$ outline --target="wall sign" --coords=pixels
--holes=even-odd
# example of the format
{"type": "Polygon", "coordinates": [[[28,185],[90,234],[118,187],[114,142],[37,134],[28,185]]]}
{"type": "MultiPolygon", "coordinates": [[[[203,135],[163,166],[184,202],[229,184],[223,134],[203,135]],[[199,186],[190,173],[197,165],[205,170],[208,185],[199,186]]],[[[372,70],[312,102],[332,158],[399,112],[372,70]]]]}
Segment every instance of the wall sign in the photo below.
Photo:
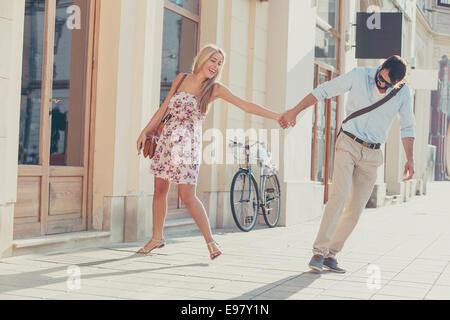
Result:
{"type": "Polygon", "coordinates": [[[380,12],[366,13],[357,13],[356,34],[356,59],[384,59],[389,57],[392,55],[402,55],[402,33],[403,13],[384,13],[380,12]]]}

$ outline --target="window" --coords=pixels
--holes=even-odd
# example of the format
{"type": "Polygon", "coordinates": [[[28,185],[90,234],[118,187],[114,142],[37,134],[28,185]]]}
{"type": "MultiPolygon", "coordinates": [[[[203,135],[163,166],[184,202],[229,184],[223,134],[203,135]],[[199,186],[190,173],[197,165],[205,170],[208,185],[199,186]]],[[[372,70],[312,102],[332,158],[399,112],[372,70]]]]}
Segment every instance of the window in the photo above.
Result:
{"type": "MultiPolygon", "coordinates": [[[[318,0],[316,26],[315,67],[314,87],[315,87],[340,75],[340,64],[339,50],[341,38],[340,0],[318,0]]],[[[325,203],[327,200],[328,184],[332,177],[333,170],[334,148],[337,134],[339,107],[339,99],[336,97],[324,101],[320,101],[316,104],[313,115],[312,144],[312,153],[311,180],[321,182],[325,185],[325,203]]]]}
{"type": "Polygon", "coordinates": [[[199,14],[199,0],[169,0],[169,2],[173,3],[197,15],[199,14]]]}
{"type": "Polygon", "coordinates": [[[162,104],[171,88],[171,84],[178,73],[182,72],[189,73],[191,70],[191,66],[198,49],[198,45],[199,15],[199,0],[165,0],[164,17],[163,40],[162,62],[161,85],[160,103],[162,104]]]}
{"type": "Polygon", "coordinates": [[[315,54],[315,58],[319,61],[323,62],[337,69],[338,55],[338,46],[339,41],[337,37],[321,28],[322,27],[316,26],[316,39],[315,54]]]}
{"type": "Polygon", "coordinates": [[[450,7],[450,0],[438,0],[438,5],[448,7],[450,7]]]}
{"type": "Polygon", "coordinates": [[[318,3],[317,13],[319,17],[325,21],[333,28],[337,30],[340,28],[338,27],[339,21],[339,0],[319,0],[318,3]]]}
{"type": "Polygon", "coordinates": [[[340,34],[339,32],[340,28],[340,20],[339,16],[340,8],[340,0],[319,0],[317,8],[316,35],[315,56],[317,60],[335,68],[338,68],[338,61],[340,34]]]}

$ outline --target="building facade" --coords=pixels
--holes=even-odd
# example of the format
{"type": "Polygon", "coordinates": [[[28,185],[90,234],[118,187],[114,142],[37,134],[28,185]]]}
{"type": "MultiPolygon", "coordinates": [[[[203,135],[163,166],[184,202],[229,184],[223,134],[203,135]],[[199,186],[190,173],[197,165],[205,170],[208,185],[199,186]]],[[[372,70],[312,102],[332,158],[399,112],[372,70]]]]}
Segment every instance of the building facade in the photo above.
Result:
{"type": "MultiPolygon", "coordinates": [[[[438,70],[438,89],[432,92],[422,91],[417,92],[416,97],[416,102],[426,107],[429,103],[430,115],[429,136],[430,152],[426,155],[432,159],[434,164],[432,172],[426,174],[430,177],[424,179],[446,180],[449,176],[449,150],[448,144],[449,138],[448,127],[450,107],[449,90],[449,77],[448,54],[450,50],[450,4],[446,1],[439,1],[422,0],[417,1],[416,28],[416,50],[415,54],[417,61],[417,68],[430,69],[434,69],[438,70]]],[[[422,158],[422,166],[425,166],[426,158],[422,158]]]]}
{"type": "MultiPolygon", "coordinates": [[[[0,124],[0,197],[0,257],[36,251],[53,243],[54,247],[92,241],[117,242],[143,240],[151,235],[153,178],[149,171],[149,160],[138,157],[135,145],[138,135],[167,95],[171,83],[178,72],[189,72],[194,56],[203,45],[213,43],[223,48],[227,55],[221,81],[236,95],[279,112],[294,106],[316,86],[358,66],[377,65],[382,61],[363,61],[355,59],[354,41],[356,13],[375,5],[388,12],[404,11],[404,51],[409,63],[419,56],[417,68],[437,69],[436,56],[449,51],[450,41],[444,31],[438,31],[417,8],[419,4],[414,1],[352,1],[330,0],[307,1],[213,0],[0,0],[0,94],[2,98],[0,124]]],[[[227,130],[256,130],[262,139],[266,138],[279,168],[282,196],[280,226],[303,222],[320,216],[332,181],[334,145],[338,129],[343,118],[346,95],[318,103],[299,115],[296,127],[281,132],[275,122],[247,114],[224,101],[215,101],[204,124],[203,133],[204,154],[210,153],[212,144],[218,151],[217,162],[202,163],[197,191],[205,205],[213,228],[230,228],[234,226],[229,203],[231,178],[239,167],[218,161],[226,155],[227,130]]],[[[431,92],[423,90],[415,92],[417,125],[416,156],[417,171],[413,182],[403,183],[401,178],[404,161],[398,123],[394,123],[385,147],[386,165],[379,169],[378,182],[369,206],[382,206],[388,196],[397,195],[403,200],[424,192],[428,165],[431,92]]],[[[178,195],[177,186],[170,186],[167,231],[192,227],[193,222],[178,195]]]]}

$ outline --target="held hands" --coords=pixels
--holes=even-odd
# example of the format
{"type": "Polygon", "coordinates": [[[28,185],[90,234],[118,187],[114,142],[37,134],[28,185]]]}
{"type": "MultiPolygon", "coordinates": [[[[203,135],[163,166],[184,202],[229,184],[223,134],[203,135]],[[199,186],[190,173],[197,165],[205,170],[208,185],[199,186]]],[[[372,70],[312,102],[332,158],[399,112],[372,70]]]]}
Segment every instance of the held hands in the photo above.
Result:
{"type": "Polygon", "coordinates": [[[408,160],[405,165],[404,170],[403,177],[408,176],[402,180],[405,181],[409,180],[413,177],[414,173],[414,161],[412,160],[408,160]]]}
{"type": "Polygon", "coordinates": [[[296,124],[296,119],[297,115],[295,111],[291,109],[288,110],[281,114],[277,120],[280,126],[284,129],[286,129],[290,127],[290,126],[294,127],[296,124]]]}

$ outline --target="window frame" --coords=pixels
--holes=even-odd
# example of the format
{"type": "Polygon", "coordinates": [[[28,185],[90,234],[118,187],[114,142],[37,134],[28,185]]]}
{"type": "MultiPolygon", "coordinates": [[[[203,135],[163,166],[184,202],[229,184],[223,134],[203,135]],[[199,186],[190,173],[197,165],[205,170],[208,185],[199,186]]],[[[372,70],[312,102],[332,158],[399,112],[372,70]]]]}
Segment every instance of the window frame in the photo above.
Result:
{"type": "MultiPolygon", "coordinates": [[[[335,67],[322,61],[315,59],[314,65],[315,79],[314,87],[316,88],[319,84],[319,73],[321,72],[326,73],[328,81],[340,75],[341,75],[342,33],[342,0],[337,0],[339,3],[337,30],[333,28],[324,20],[320,17],[316,15],[316,26],[321,28],[335,37],[337,41],[337,67],[335,67]]],[[[324,202],[327,202],[328,198],[329,182],[329,166],[333,164],[335,152],[333,152],[332,160],[330,157],[330,151],[331,117],[331,99],[325,99],[325,122],[324,135],[325,139],[324,170],[324,176],[323,181],[319,181],[325,186],[324,198],[324,202]]],[[[317,128],[319,108],[318,103],[314,105],[314,115],[315,115],[313,127],[312,147],[311,180],[319,182],[316,178],[317,162],[317,149],[318,145],[317,138],[317,128]]],[[[338,132],[341,100],[338,96],[336,103],[335,127],[334,142],[336,142],[338,132]]]]}
{"type": "Polygon", "coordinates": [[[198,10],[199,12],[200,13],[196,14],[174,3],[169,1],[170,0],[164,0],[164,8],[165,8],[174,12],[197,23],[200,23],[201,5],[201,0],[199,0],[199,6],[198,10]]]}
{"type": "MultiPolygon", "coordinates": [[[[197,30],[196,49],[196,53],[200,52],[199,51],[200,36],[201,24],[202,0],[199,0],[198,9],[198,15],[168,0],[164,0],[164,8],[172,12],[190,20],[197,24],[197,30]]],[[[172,82],[161,82],[160,87],[160,92],[164,90],[169,91],[171,87],[172,82]]]]}

